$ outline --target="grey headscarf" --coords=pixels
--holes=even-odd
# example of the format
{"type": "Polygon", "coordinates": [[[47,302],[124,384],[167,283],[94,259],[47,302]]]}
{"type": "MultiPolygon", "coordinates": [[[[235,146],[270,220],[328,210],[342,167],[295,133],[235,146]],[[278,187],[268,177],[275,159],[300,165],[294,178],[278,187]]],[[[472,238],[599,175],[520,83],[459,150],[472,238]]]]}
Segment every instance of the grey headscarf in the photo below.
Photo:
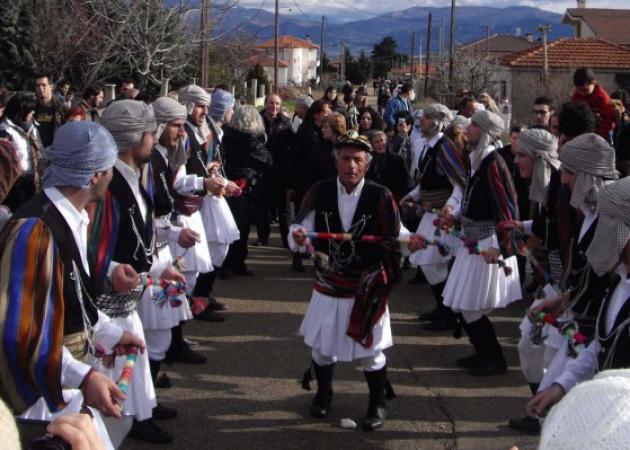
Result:
{"type": "Polygon", "coordinates": [[[180,103],[186,106],[188,114],[191,114],[194,107],[197,104],[208,106],[210,105],[211,98],[209,94],[202,88],[196,85],[189,85],[182,88],[178,91],[178,97],[180,103]]]}
{"type": "Polygon", "coordinates": [[[95,173],[107,170],[113,166],[117,158],[117,146],[111,134],[102,126],[92,121],[67,122],[56,132],[53,143],[45,151],[47,166],[44,173],[43,182],[43,187],[58,187],[67,186],[87,188],[90,180],[95,173]]]}
{"type": "Polygon", "coordinates": [[[434,103],[424,108],[424,116],[430,116],[433,121],[435,125],[434,135],[440,132],[450,124],[453,119],[452,113],[449,108],[444,105],[438,103],[434,103]]]}
{"type": "Polygon", "coordinates": [[[464,129],[470,124],[471,120],[471,119],[461,115],[456,115],[453,119],[451,123],[452,128],[453,127],[459,127],[463,129],[464,129]]]}
{"type": "Polygon", "coordinates": [[[130,100],[122,100],[111,103],[104,111],[99,123],[107,128],[112,135],[118,147],[118,152],[123,153],[139,145],[145,132],[156,130],[157,126],[153,107],[140,101],[130,100]]]}
{"type": "MultiPolygon", "coordinates": [[[[159,139],[167,123],[176,120],[185,120],[187,116],[187,112],[186,107],[170,97],[160,97],[152,103],[154,109],[157,125],[158,123],[157,134],[157,138],[159,139]]],[[[176,149],[168,149],[168,159],[169,165],[173,171],[177,171],[179,167],[186,162],[186,153],[182,139],[180,139],[176,149]]]]}
{"type": "Polygon", "coordinates": [[[597,206],[599,215],[596,230],[592,241],[586,252],[587,259],[595,272],[600,276],[612,271],[618,263],[622,252],[630,237],[630,176],[609,184],[601,189],[597,206]]]}
{"type": "Polygon", "coordinates": [[[480,110],[475,112],[471,118],[471,122],[473,122],[481,128],[483,132],[477,144],[470,154],[471,164],[471,168],[476,171],[485,157],[492,151],[493,147],[491,147],[504,131],[504,120],[496,114],[485,110],[480,110]]]}
{"type": "Polygon", "coordinates": [[[295,102],[295,107],[302,106],[306,109],[310,107],[314,101],[313,98],[307,95],[301,95],[296,97],[295,102]]]}
{"type": "Polygon", "coordinates": [[[235,106],[235,97],[229,92],[225,91],[221,89],[216,89],[213,93],[211,99],[210,106],[208,114],[214,121],[222,122],[226,113],[235,106]]]}
{"type": "Polygon", "coordinates": [[[585,205],[594,210],[598,200],[598,195],[607,180],[616,180],[618,176],[615,166],[615,150],[599,135],[592,133],[587,133],[578,136],[564,144],[559,158],[563,167],[577,174],[576,183],[571,195],[570,204],[576,209],[585,205]]]}
{"type": "Polygon", "coordinates": [[[560,163],[557,152],[558,144],[557,138],[547,131],[543,129],[527,129],[519,133],[518,142],[518,149],[526,153],[534,159],[533,172],[529,195],[529,199],[546,206],[548,187],[552,173],[552,168],[557,169],[560,167],[560,163]]]}

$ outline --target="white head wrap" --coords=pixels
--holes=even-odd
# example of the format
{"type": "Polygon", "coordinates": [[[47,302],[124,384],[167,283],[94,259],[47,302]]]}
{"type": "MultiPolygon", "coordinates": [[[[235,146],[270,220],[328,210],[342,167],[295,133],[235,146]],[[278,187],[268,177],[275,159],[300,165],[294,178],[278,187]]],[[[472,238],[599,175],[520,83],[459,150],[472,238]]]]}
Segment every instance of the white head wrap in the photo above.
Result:
{"type": "Polygon", "coordinates": [[[138,146],[142,140],[144,132],[155,131],[157,127],[153,107],[140,101],[130,100],[121,100],[112,103],[105,109],[100,119],[100,123],[107,128],[112,135],[117,145],[119,153],[123,153],[134,147],[138,146]]]}
{"type": "Polygon", "coordinates": [[[534,159],[532,182],[530,188],[529,198],[534,201],[542,205],[546,205],[547,199],[548,186],[551,179],[552,168],[557,169],[560,167],[557,150],[558,146],[558,139],[545,129],[527,129],[519,133],[518,142],[518,149],[526,153],[534,159]]]}
{"type": "Polygon", "coordinates": [[[599,216],[594,237],[586,253],[589,262],[594,271],[600,276],[612,271],[619,262],[619,258],[630,237],[630,176],[604,186],[600,192],[597,205],[599,216]]]}
{"type": "Polygon", "coordinates": [[[178,91],[178,97],[180,103],[186,106],[188,114],[191,114],[193,109],[195,105],[200,104],[206,106],[210,105],[211,98],[209,94],[202,88],[196,85],[189,85],[182,88],[178,91]]]}
{"type": "Polygon", "coordinates": [[[88,187],[90,180],[95,173],[107,170],[113,166],[117,158],[117,147],[111,134],[103,126],[93,122],[80,121],[66,123],[56,132],[53,143],[45,151],[47,166],[44,173],[43,182],[43,187],[60,187],[64,186],[81,187],[88,187]]]}
{"type": "Polygon", "coordinates": [[[456,127],[460,127],[458,128],[464,129],[470,124],[471,120],[471,119],[461,115],[456,115],[453,119],[451,123],[451,126],[456,127]]]}
{"type": "Polygon", "coordinates": [[[504,130],[504,120],[496,114],[485,110],[479,110],[474,113],[471,118],[471,122],[473,122],[480,127],[483,131],[479,140],[474,149],[470,152],[471,168],[476,171],[485,157],[494,149],[493,144],[501,135],[504,130]]]}
{"type": "Polygon", "coordinates": [[[630,441],[630,405],[627,400],[630,396],[630,370],[609,370],[601,372],[592,379],[579,384],[569,391],[567,395],[551,409],[544,422],[539,446],[539,450],[598,450],[627,448],[630,441]]]}
{"type": "MultiPolygon", "coordinates": [[[[186,107],[170,97],[161,97],[152,102],[158,126],[156,136],[159,139],[166,126],[167,123],[176,120],[185,120],[187,116],[187,112],[186,107]]],[[[173,171],[176,171],[180,166],[186,162],[186,153],[182,139],[180,139],[176,149],[168,149],[168,157],[169,165],[173,171]]]]}
{"type": "Polygon", "coordinates": [[[576,183],[571,196],[570,203],[576,209],[585,205],[594,210],[598,200],[598,195],[607,180],[616,180],[618,176],[615,166],[615,150],[605,140],[595,133],[588,133],[577,136],[564,144],[559,158],[563,167],[577,174],[576,183]]]}
{"type": "Polygon", "coordinates": [[[435,134],[440,132],[450,124],[453,119],[452,113],[449,108],[444,105],[437,103],[435,103],[425,107],[423,111],[425,116],[430,116],[435,125],[435,134]]]}

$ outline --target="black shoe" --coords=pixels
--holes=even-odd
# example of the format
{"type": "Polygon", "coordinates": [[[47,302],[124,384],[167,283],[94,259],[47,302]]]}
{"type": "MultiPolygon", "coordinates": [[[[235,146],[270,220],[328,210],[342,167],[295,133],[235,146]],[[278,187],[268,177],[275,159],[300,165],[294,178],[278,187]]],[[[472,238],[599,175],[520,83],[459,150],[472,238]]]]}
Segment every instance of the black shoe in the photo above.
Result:
{"type": "Polygon", "coordinates": [[[268,244],[268,240],[258,240],[255,244],[255,246],[267,246],[268,244]]]}
{"type": "Polygon", "coordinates": [[[465,368],[469,368],[477,364],[480,358],[480,354],[474,353],[470,355],[465,357],[459,358],[456,361],[457,366],[465,368]]]}
{"type": "Polygon", "coordinates": [[[293,256],[292,267],[292,271],[300,273],[302,273],[306,270],[302,262],[302,256],[298,254],[294,254],[293,256]]]}
{"type": "Polygon", "coordinates": [[[529,284],[529,285],[525,287],[525,292],[529,294],[533,294],[538,290],[539,286],[537,282],[534,281],[529,284]]]}
{"type": "Polygon", "coordinates": [[[382,406],[369,407],[369,408],[365,418],[362,424],[362,429],[365,431],[373,431],[383,426],[385,422],[386,416],[386,408],[382,406]]]}
{"type": "Polygon", "coordinates": [[[166,373],[162,373],[156,380],[154,384],[155,389],[156,388],[171,388],[172,384],[170,379],[166,373]]]}
{"type": "Polygon", "coordinates": [[[177,410],[174,408],[162,406],[159,402],[158,404],[152,411],[152,418],[156,420],[166,420],[175,418],[177,415],[177,410]]]}
{"type": "Polygon", "coordinates": [[[228,307],[223,303],[219,302],[213,297],[211,296],[207,296],[208,302],[208,308],[209,308],[215,311],[223,311],[228,309],[228,307]]]}
{"type": "Polygon", "coordinates": [[[418,319],[421,321],[432,321],[440,317],[440,313],[439,308],[436,307],[436,308],[429,312],[419,314],[418,319]]]}
{"type": "Polygon", "coordinates": [[[513,429],[535,435],[540,434],[541,430],[540,423],[538,419],[527,416],[521,418],[515,419],[510,419],[508,423],[509,427],[513,429]]]}
{"type": "Polygon", "coordinates": [[[203,354],[199,352],[194,351],[186,345],[184,345],[172,351],[170,349],[167,355],[167,362],[170,363],[177,362],[189,364],[203,364],[207,362],[207,357],[203,354]]]}
{"type": "Polygon", "coordinates": [[[253,276],[254,274],[253,272],[244,267],[243,268],[235,269],[230,270],[237,275],[246,276],[253,276]]]}
{"type": "Polygon", "coordinates": [[[427,331],[442,331],[455,329],[457,322],[455,318],[450,319],[441,316],[429,322],[422,325],[422,328],[427,331]]]}
{"type": "Polygon", "coordinates": [[[327,417],[329,413],[330,409],[330,405],[332,401],[332,391],[321,393],[318,391],[314,398],[310,407],[310,412],[313,417],[319,419],[327,417]]]}
{"type": "Polygon", "coordinates": [[[128,436],[134,439],[150,443],[169,443],[173,441],[173,435],[170,433],[161,429],[154,423],[152,419],[148,419],[143,421],[138,421],[134,420],[133,424],[128,436]]]}
{"type": "Polygon", "coordinates": [[[480,358],[474,366],[469,367],[469,373],[473,376],[490,376],[504,374],[507,372],[507,362],[503,359],[492,359],[480,358]]]}
{"type": "Polygon", "coordinates": [[[203,321],[214,322],[223,322],[226,318],[221,314],[220,314],[208,307],[204,311],[199,314],[193,316],[195,319],[203,321]]]}

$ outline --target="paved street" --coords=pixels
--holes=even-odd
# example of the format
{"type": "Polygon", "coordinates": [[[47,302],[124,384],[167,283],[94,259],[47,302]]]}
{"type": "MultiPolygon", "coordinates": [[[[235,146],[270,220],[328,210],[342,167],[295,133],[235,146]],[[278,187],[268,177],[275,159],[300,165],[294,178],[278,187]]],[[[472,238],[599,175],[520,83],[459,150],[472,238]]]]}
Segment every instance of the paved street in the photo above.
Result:
{"type": "MultiPolygon", "coordinates": [[[[194,321],[185,326],[186,334],[200,343],[198,349],[208,356],[209,362],[204,366],[175,365],[165,367],[174,385],[172,389],[159,389],[159,397],[164,404],[176,406],[179,411],[178,419],[159,423],[176,435],[175,441],[169,447],[143,444],[127,439],[122,448],[126,450],[155,449],[250,449],[434,449],[507,450],[515,444],[522,450],[535,449],[537,440],[511,431],[506,425],[507,419],[521,415],[528,392],[519,369],[516,347],[518,326],[524,305],[519,303],[492,316],[510,365],[509,375],[475,379],[454,365],[455,359],[471,352],[466,337],[456,340],[448,333],[432,334],[422,331],[416,318],[418,310],[429,310],[433,303],[428,289],[403,283],[395,289],[390,305],[395,346],[387,352],[389,376],[399,397],[389,404],[388,419],[383,429],[370,433],[341,429],[338,425],[341,418],[349,417],[360,424],[367,407],[367,386],[358,365],[338,364],[335,369],[333,410],[329,418],[319,421],[310,417],[308,408],[313,393],[302,390],[297,380],[310,362],[310,353],[296,333],[311,292],[313,270],[309,260],[306,274],[291,273],[287,250],[276,247],[250,247],[250,266],[256,277],[235,277],[216,283],[216,297],[229,305],[226,322],[217,324],[194,321]]],[[[407,270],[404,277],[410,278],[415,271],[407,270]]]]}

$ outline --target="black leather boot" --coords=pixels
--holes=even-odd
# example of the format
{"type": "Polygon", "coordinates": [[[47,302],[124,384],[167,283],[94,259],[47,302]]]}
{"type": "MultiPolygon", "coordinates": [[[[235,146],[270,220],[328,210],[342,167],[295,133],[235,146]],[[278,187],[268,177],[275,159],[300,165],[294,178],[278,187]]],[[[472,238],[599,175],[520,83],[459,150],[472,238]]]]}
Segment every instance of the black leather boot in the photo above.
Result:
{"type": "Polygon", "coordinates": [[[316,418],[325,418],[328,414],[333,395],[332,384],[334,364],[323,366],[321,366],[314,361],[312,362],[318,385],[317,393],[313,399],[310,409],[311,415],[316,418]]]}
{"type": "Polygon", "coordinates": [[[368,384],[369,392],[369,403],[367,413],[362,425],[363,431],[373,431],[383,426],[386,418],[386,385],[387,381],[386,366],[377,371],[363,371],[368,384]]]}
{"type": "Polygon", "coordinates": [[[429,331],[442,331],[455,329],[457,325],[457,318],[454,312],[448,307],[443,304],[443,297],[442,295],[446,282],[435,284],[430,286],[436,301],[436,311],[437,313],[433,319],[431,319],[429,323],[423,325],[422,329],[429,331]]]}
{"type": "MultiPolygon", "coordinates": [[[[158,420],[174,419],[177,415],[177,411],[175,408],[167,407],[162,405],[158,402],[157,406],[153,408],[152,413],[152,418],[158,420]]],[[[150,370],[152,379],[155,386],[156,381],[161,365],[161,361],[157,361],[152,359],[149,359],[150,370]]]]}
{"type": "Polygon", "coordinates": [[[459,326],[465,331],[469,338],[469,340],[475,349],[474,353],[464,357],[458,358],[456,361],[457,366],[465,368],[469,368],[476,364],[480,357],[474,344],[474,338],[471,337],[471,332],[468,324],[461,314],[456,314],[459,326]]]}
{"type": "Polygon", "coordinates": [[[178,326],[171,328],[172,339],[170,347],[166,354],[165,362],[169,364],[175,362],[179,362],[191,364],[204,364],[207,360],[206,356],[201,353],[193,351],[183,337],[182,325],[178,325],[178,326]]]}
{"type": "MultiPolygon", "coordinates": [[[[478,320],[468,324],[469,330],[473,332],[475,341],[474,345],[477,352],[480,356],[477,362],[469,368],[470,374],[474,376],[489,376],[507,373],[507,364],[493,326],[488,317],[484,315],[478,320]]],[[[471,334],[471,342],[474,341],[471,334]]]]}
{"type": "Polygon", "coordinates": [[[305,272],[305,268],[302,261],[302,255],[298,253],[293,253],[292,262],[292,271],[296,272],[301,273],[305,272]]]}
{"type": "Polygon", "coordinates": [[[136,421],[134,418],[133,424],[128,436],[134,439],[150,443],[169,443],[173,441],[173,435],[157,426],[152,419],[149,419],[141,421],[136,421]]]}

